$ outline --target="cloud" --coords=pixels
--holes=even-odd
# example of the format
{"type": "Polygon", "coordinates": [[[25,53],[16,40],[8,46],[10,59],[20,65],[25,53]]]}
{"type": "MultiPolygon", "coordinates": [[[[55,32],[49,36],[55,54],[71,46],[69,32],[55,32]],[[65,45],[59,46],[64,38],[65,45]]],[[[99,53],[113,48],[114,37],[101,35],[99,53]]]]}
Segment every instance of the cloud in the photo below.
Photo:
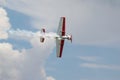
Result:
{"type": "MultiPolygon", "coordinates": [[[[59,19],[58,18],[62,16],[66,16],[67,18],[67,32],[73,34],[74,39],[73,43],[75,43],[85,45],[113,45],[119,43],[120,39],[119,37],[120,31],[119,25],[120,17],[120,11],[119,6],[114,6],[113,4],[109,4],[109,0],[108,2],[107,0],[105,4],[103,0],[101,4],[99,0],[98,1],[98,2],[94,0],[84,0],[86,1],[80,0],[66,0],[54,1],[56,0],[49,1],[43,0],[45,1],[39,0],[18,0],[12,1],[14,0],[9,0],[8,2],[7,0],[5,7],[21,12],[31,17],[32,19],[31,23],[34,27],[35,28],[39,29],[40,27],[47,26],[48,31],[49,30],[56,30],[57,28],[59,19]]],[[[54,80],[54,78],[47,76],[44,67],[44,62],[51,52],[54,47],[54,43],[48,40],[47,40],[45,44],[38,44],[39,42],[39,38],[35,38],[31,39],[26,39],[31,43],[32,47],[31,49],[25,49],[21,51],[15,50],[12,48],[12,44],[8,43],[4,43],[4,45],[1,43],[1,50],[0,56],[5,56],[3,60],[0,57],[1,64],[0,66],[2,71],[0,71],[0,79],[3,80],[3,79],[8,80],[31,80],[36,79],[34,80],[42,79],[40,80],[52,79],[54,80]],[[20,53],[13,57],[14,55],[12,53],[20,53]],[[7,63],[10,62],[10,64],[4,64],[7,63]],[[4,46],[7,48],[2,48],[4,46]],[[10,53],[6,51],[8,51],[12,52],[10,53]],[[8,53],[6,54],[2,55],[4,54],[2,53],[8,53]],[[12,56],[8,55],[12,54],[12,56]]],[[[84,67],[95,68],[108,69],[112,69],[119,70],[119,66],[100,64],[88,63],[84,63],[79,66],[84,67]]],[[[10,20],[4,19],[7,20],[6,22],[10,22],[9,21],[10,20]]],[[[7,36],[5,37],[1,37],[3,38],[7,38],[7,36]]],[[[7,15],[1,15],[3,16],[1,17],[5,16],[7,15]]],[[[114,0],[115,2],[116,4],[116,0],[114,0]]],[[[7,30],[9,29],[8,27],[7,30]]]]}
{"type": "MultiPolygon", "coordinates": [[[[9,35],[9,37],[12,37],[17,39],[19,37],[20,38],[21,36],[21,39],[29,39],[39,37],[44,35],[39,31],[34,32],[26,30],[21,30],[19,29],[15,30],[11,29],[7,31],[9,35]]],[[[53,39],[57,36],[60,36],[58,34],[53,32],[51,32],[43,34],[46,35],[44,37],[48,38],[53,39]]]]}
{"type": "Polygon", "coordinates": [[[43,0],[45,1],[39,0],[23,0],[19,1],[18,0],[14,1],[7,1],[6,6],[7,7],[16,11],[21,12],[32,17],[32,21],[31,22],[35,28],[39,29],[44,26],[49,30],[56,30],[58,25],[59,17],[64,16],[68,17],[67,18],[67,33],[71,33],[72,34],[74,39],[73,42],[74,43],[80,44],[83,45],[91,45],[108,46],[112,46],[116,45],[119,46],[118,44],[120,40],[119,36],[120,32],[120,23],[119,25],[120,17],[120,6],[118,5],[120,2],[120,1],[116,0],[112,1],[108,0],[104,1],[105,0],[83,0],[70,0],[72,1],[67,0],[63,1],[65,0],[55,1],[56,0],[49,1],[43,0]],[[115,6],[116,5],[118,6],[115,6]]]}
{"type": "Polygon", "coordinates": [[[46,80],[56,80],[52,77],[50,76],[46,78],[48,79],[46,80]]]}
{"type": "MultiPolygon", "coordinates": [[[[2,23],[0,25],[0,30],[5,32],[4,33],[6,33],[6,37],[1,37],[4,34],[2,33],[0,36],[3,40],[4,39],[8,39],[6,38],[9,37],[10,37],[14,39],[24,39],[28,41],[32,46],[32,48],[28,49],[21,49],[20,51],[16,49],[14,49],[14,46],[10,43],[6,42],[0,43],[0,80],[56,80],[51,76],[47,76],[46,71],[45,73],[44,65],[47,58],[50,54],[55,46],[54,41],[55,40],[47,39],[46,38],[46,43],[40,43],[39,38],[38,32],[34,32],[25,30],[9,30],[10,26],[9,19],[6,12],[3,8],[0,8],[0,20],[2,23]],[[35,38],[34,36],[35,34],[35,38]],[[30,38],[31,37],[33,38],[30,38]]],[[[52,34],[47,34],[52,36],[55,33],[50,33],[52,34]]]]}
{"type": "Polygon", "coordinates": [[[27,79],[31,80],[35,79],[36,80],[50,80],[54,79],[52,76],[50,77],[47,76],[45,71],[44,66],[45,61],[52,51],[54,47],[54,40],[53,42],[48,40],[47,39],[45,44],[40,44],[39,42],[39,38],[34,38],[30,40],[30,42],[33,47],[30,49],[24,49],[20,51],[18,50],[14,50],[12,44],[8,43],[0,43],[0,79],[2,80],[6,79],[4,80],[29,80],[27,79]]]}
{"type": "Polygon", "coordinates": [[[79,65],[81,66],[81,67],[94,69],[105,69],[116,70],[120,70],[120,66],[118,65],[110,65],[102,64],[90,63],[84,63],[79,65]]]}
{"type": "Polygon", "coordinates": [[[42,68],[41,73],[44,77],[45,80],[54,80],[56,79],[51,76],[48,76],[46,77],[45,69],[43,69],[42,68]]]}
{"type": "Polygon", "coordinates": [[[10,26],[11,26],[9,22],[9,18],[7,17],[7,13],[4,9],[0,7],[0,39],[7,39],[8,37],[8,35],[6,31],[9,30],[10,26]]]}
{"type": "Polygon", "coordinates": [[[6,0],[0,0],[0,6],[4,6],[6,2],[6,0]]]}
{"type": "Polygon", "coordinates": [[[13,46],[11,44],[7,43],[0,43],[0,80],[19,80],[20,76],[19,69],[21,65],[22,61],[24,57],[21,53],[22,52],[16,51],[18,50],[13,50],[13,46]]]}
{"type": "Polygon", "coordinates": [[[45,71],[44,66],[45,61],[52,51],[55,45],[54,46],[54,41],[50,40],[46,40],[46,43],[43,44],[39,42],[39,38],[36,37],[36,38],[31,39],[30,42],[33,47],[34,48],[29,49],[25,51],[26,55],[25,62],[24,60],[24,65],[22,69],[23,69],[22,72],[23,70],[22,75],[22,80],[29,80],[27,79],[31,80],[35,79],[37,80],[41,79],[39,80],[46,80],[47,76],[45,71]]]}
{"type": "Polygon", "coordinates": [[[79,58],[84,61],[87,61],[82,63],[81,62],[80,67],[92,69],[103,69],[116,70],[120,70],[120,65],[106,64],[104,64],[100,63],[102,64],[99,63],[101,58],[97,56],[80,56],[79,58]]]}
{"type": "Polygon", "coordinates": [[[80,56],[79,58],[84,61],[90,61],[95,62],[100,59],[98,58],[100,57],[95,56],[80,56]]]}

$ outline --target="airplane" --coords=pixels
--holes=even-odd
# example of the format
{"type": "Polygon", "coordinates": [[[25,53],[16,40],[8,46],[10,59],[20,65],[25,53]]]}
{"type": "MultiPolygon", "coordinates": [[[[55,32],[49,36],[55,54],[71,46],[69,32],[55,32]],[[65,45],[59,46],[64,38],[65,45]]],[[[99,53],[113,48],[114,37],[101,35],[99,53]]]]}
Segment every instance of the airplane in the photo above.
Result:
{"type": "MultiPolygon", "coordinates": [[[[57,31],[57,35],[53,37],[55,38],[53,39],[56,39],[56,53],[58,58],[61,58],[62,56],[63,49],[65,41],[65,39],[70,40],[72,43],[72,35],[67,35],[66,32],[66,18],[64,17],[60,17],[59,26],[57,31]]],[[[46,30],[43,28],[42,27],[41,32],[42,36],[40,36],[40,42],[43,43],[44,43],[46,37],[50,37],[45,35],[46,34],[46,30]]]]}

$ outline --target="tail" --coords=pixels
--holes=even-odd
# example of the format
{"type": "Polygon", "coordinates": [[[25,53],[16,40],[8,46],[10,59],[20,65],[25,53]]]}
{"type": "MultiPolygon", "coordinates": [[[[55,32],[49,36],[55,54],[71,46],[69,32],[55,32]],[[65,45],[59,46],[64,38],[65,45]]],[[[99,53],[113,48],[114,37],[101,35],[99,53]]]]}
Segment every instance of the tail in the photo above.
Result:
{"type": "Polygon", "coordinates": [[[41,30],[41,33],[45,33],[45,29],[43,27],[41,30]]]}
{"type": "Polygon", "coordinates": [[[43,27],[41,30],[41,34],[44,36],[40,36],[40,42],[43,43],[44,43],[45,39],[44,35],[45,33],[45,29],[43,27]]]}

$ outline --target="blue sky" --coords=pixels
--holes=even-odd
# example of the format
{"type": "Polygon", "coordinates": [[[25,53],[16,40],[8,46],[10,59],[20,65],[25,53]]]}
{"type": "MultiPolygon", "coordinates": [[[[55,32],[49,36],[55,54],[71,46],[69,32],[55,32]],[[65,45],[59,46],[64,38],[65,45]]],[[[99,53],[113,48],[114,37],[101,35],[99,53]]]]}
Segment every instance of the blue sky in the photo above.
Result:
{"type": "MultiPolygon", "coordinates": [[[[119,60],[119,49],[111,48],[96,47],[92,46],[80,46],[72,45],[72,47],[69,46],[69,44],[67,44],[64,51],[63,57],[60,62],[58,59],[57,61],[55,57],[54,61],[52,57],[51,58],[50,56],[46,65],[47,70],[48,68],[48,73],[51,74],[51,71],[54,76],[55,74],[55,77],[59,77],[60,80],[64,78],[67,79],[73,80],[75,78],[79,80],[83,79],[84,80],[84,79],[91,80],[91,79],[98,80],[102,79],[104,80],[108,79],[107,80],[119,79],[119,70],[109,69],[110,68],[101,67],[100,66],[104,65],[106,65],[110,66],[114,64],[115,65],[120,65],[119,60]],[[99,67],[95,68],[96,67],[84,67],[86,66],[82,67],[81,65],[85,63],[91,63],[88,65],[93,64],[94,64],[98,65],[99,67]],[[95,61],[92,57],[92,59],[85,60],[87,61],[80,59],[80,55],[81,56],[87,57],[85,56],[94,57],[92,56],[96,57],[95,61]],[[53,72],[50,68],[49,70],[50,66],[53,70],[53,72]],[[54,66],[55,68],[55,69],[53,68],[54,66]],[[49,62],[50,61],[52,62],[49,62]]],[[[51,56],[53,55],[54,58],[54,54],[55,53],[51,54],[51,56]]]]}
{"type": "Polygon", "coordinates": [[[45,27],[48,32],[55,32],[58,27],[58,23],[61,16],[65,16],[67,21],[66,23],[67,33],[73,34],[73,41],[72,45],[69,41],[66,41],[64,48],[63,55],[60,59],[56,57],[56,52],[55,41],[50,39],[51,40],[46,40],[46,43],[42,44],[39,41],[39,37],[33,37],[29,38],[25,36],[26,34],[21,37],[7,34],[7,32],[4,32],[5,35],[1,34],[0,41],[0,56],[1,54],[0,61],[0,79],[3,80],[41,80],[79,80],[119,80],[120,78],[120,36],[119,38],[120,30],[120,23],[119,25],[120,17],[120,0],[105,0],[107,1],[101,0],[70,0],[72,1],[64,0],[60,0],[56,1],[54,0],[50,1],[44,0],[45,1],[39,0],[35,0],[7,1],[5,2],[1,0],[0,14],[0,18],[1,23],[6,23],[0,25],[0,31],[8,30],[13,29],[17,31],[17,29],[31,31],[34,33],[40,30],[40,28],[45,27]]]}

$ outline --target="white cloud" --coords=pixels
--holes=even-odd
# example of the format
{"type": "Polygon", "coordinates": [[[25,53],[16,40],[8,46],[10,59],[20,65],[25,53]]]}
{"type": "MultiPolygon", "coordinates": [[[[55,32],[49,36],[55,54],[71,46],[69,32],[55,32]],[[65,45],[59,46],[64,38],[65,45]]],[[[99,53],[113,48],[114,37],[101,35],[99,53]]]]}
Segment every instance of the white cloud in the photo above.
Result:
{"type": "Polygon", "coordinates": [[[110,65],[102,64],[90,63],[83,63],[79,65],[82,67],[95,69],[105,69],[116,70],[120,70],[120,65],[110,65]]]}
{"type": "Polygon", "coordinates": [[[38,80],[52,80],[52,79],[54,80],[54,78],[47,76],[46,71],[45,73],[44,65],[45,61],[52,51],[55,45],[53,40],[48,40],[47,39],[45,44],[41,44],[39,41],[39,38],[34,38],[30,40],[30,42],[33,47],[30,49],[24,49],[20,51],[16,50],[14,50],[12,44],[8,43],[0,43],[0,79],[2,80],[6,79],[5,80],[33,80],[33,79],[38,80]]]}
{"type": "MultiPolygon", "coordinates": [[[[28,49],[22,49],[21,51],[13,49],[13,45],[9,43],[0,43],[0,80],[44,80],[55,79],[51,76],[52,77],[47,76],[45,71],[44,66],[45,61],[52,51],[55,45],[54,42],[54,40],[47,40],[46,38],[46,43],[42,44],[39,40],[39,35],[36,35],[39,33],[34,33],[30,31],[20,30],[9,30],[10,26],[9,19],[6,12],[3,8],[0,8],[0,22],[2,22],[0,26],[0,31],[2,31],[7,34],[6,35],[7,37],[4,37],[5,38],[9,37],[8,36],[7,31],[8,31],[10,37],[12,36],[13,39],[26,39],[32,46],[32,48],[28,49]],[[13,35],[14,34],[16,35],[13,35]],[[34,36],[35,35],[37,36],[34,36]],[[17,37],[19,38],[16,38],[17,37]]],[[[0,37],[4,34],[2,33],[0,37]]],[[[3,36],[2,38],[3,39],[3,36]]]]}
{"type": "MultiPolygon", "coordinates": [[[[58,22],[58,18],[62,16],[66,16],[67,18],[67,31],[73,34],[74,41],[73,42],[85,45],[110,45],[116,43],[118,43],[120,40],[119,36],[120,32],[119,24],[120,18],[120,13],[119,6],[115,6],[107,4],[103,4],[98,2],[91,1],[85,0],[87,1],[79,0],[63,0],[57,1],[53,0],[51,1],[43,0],[45,1],[39,0],[20,0],[22,1],[16,0],[10,0],[6,2],[6,7],[23,13],[33,18],[32,24],[33,24],[35,28],[39,28],[47,25],[47,29],[50,30],[57,29],[58,22]]],[[[0,67],[0,79],[3,80],[3,79],[8,80],[36,80],[42,79],[43,80],[51,79],[54,80],[54,78],[47,76],[44,68],[44,62],[45,60],[49,55],[54,47],[54,43],[48,40],[45,44],[38,44],[39,42],[39,38],[34,38],[30,40],[27,40],[32,44],[33,48],[26,50],[22,50],[22,52],[13,49],[11,44],[7,43],[3,44],[0,45],[1,46],[0,61],[2,61],[0,67]]],[[[120,70],[119,66],[109,65],[100,64],[88,63],[84,63],[79,66],[84,67],[94,68],[111,69],[120,70]]],[[[10,26],[8,22],[10,20],[5,17],[6,22],[8,26],[10,26]]],[[[0,29],[1,27],[4,32],[3,27],[0,26],[0,29]]],[[[7,15],[5,14],[6,15],[2,15],[2,17],[7,15]]],[[[7,27],[8,31],[9,27],[7,27]]],[[[85,57],[84,60],[86,60],[85,57]]],[[[6,23],[5,26],[6,28],[6,23]]],[[[6,38],[8,37],[3,37],[6,38]]],[[[88,59],[91,60],[93,59],[88,59]]]]}
{"type": "Polygon", "coordinates": [[[8,35],[6,31],[9,30],[10,26],[9,19],[7,16],[7,15],[6,11],[2,8],[0,6],[0,39],[4,39],[8,38],[8,35]]]}
{"type": "MultiPolygon", "coordinates": [[[[7,31],[9,35],[9,37],[11,37],[15,39],[24,39],[28,40],[34,38],[38,38],[39,36],[39,39],[41,35],[42,37],[42,33],[40,31],[34,32],[26,30],[21,30],[19,29],[15,30],[11,29],[7,31]]],[[[48,32],[50,33],[45,33],[45,37],[50,39],[54,39],[57,35],[58,37],[58,34],[53,32],[48,32]]]]}
{"type": "Polygon", "coordinates": [[[19,70],[19,69],[21,65],[21,61],[22,61],[24,57],[19,51],[15,50],[13,50],[13,48],[11,44],[7,43],[0,43],[0,80],[20,80],[19,77],[20,77],[19,70]]]}
{"type": "Polygon", "coordinates": [[[116,65],[110,64],[111,65],[107,64],[99,64],[98,61],[100,61],[100,57],[94,56],[80,56],[79,58],[84,61],[87,61],[84,63],[80,64],[80,67],[88,68],[95,69],[105,69],[116,70],[120,70],[120,65],[116,65]]]}
{"type": "Polygon", "coordinates": [[[90,61],[95,62],[99,60],[99,57],[95,56],[80,56],[79,58],[84,61],[90,61]]]}
{"type": "Polygon", "coordinates": [[[45,70],[46,69],[41,69],[41,74],[43,77],[43,79],[41,80],[45,79],[43,80],[54,80],[56,79],[51,76],[47,76],[45,70]]]}
{"type": "Polygon", "coordinates": [[[15,1],[7,1],[7,2],[6,6],[11,9],[21,12],[32,17],[33,19],[33,21],[31,22],[34,26],[35,27],[39,29],[41,27],[46,26],[48,30],[53,30],[57,29],[59,18],[61,16],[66,16],[67,18],[67,29],[68,33],[72,33],[73,35],[73,43],[78,43],[84,45],[105,45],[109,46],[112,45],[118,45],[118,44],[120,40],[119,36],[120,32],[120,26],[119,22],[120,20],[120,6],[117,4],[120,3],[118,0],[111,1],[107,0],[108,1],[100,0],[78,0],[70,0],[72,1],[66,0],[62,0],[58,1],[52,0],[53,1],[43,0],[45,1],[39,0],[23,0],[19,1],[17,0],[15,1]],[[116,5],[118,6],[115,6],[116,5]]]}
{"type": "Polygon", "coordinates": [[[48,79],[46,80],[56,80],[52,77],[50,76],[46,78],[48,79]]]}
{"type": "Polygon", "coordinates": [[[48,40],[45,41],[47,42],[43,44],[39,42],[39,38],[37,37],[32,39],[31,38],[30,42],[33,47],[33,48],[26,50],[25,54],[26,52],[25,57],[26,57],[24,63],[22,75],[22,80],[29,80],[27,79],[31,80],[35,79],[36,80],[40,80],[38,79],[42,80],[46,80],[47,76],[45,71],[44,69],[44,65],[45,61],[52,51],[55,45],[54,46],[54,41],[48,40]]]}

